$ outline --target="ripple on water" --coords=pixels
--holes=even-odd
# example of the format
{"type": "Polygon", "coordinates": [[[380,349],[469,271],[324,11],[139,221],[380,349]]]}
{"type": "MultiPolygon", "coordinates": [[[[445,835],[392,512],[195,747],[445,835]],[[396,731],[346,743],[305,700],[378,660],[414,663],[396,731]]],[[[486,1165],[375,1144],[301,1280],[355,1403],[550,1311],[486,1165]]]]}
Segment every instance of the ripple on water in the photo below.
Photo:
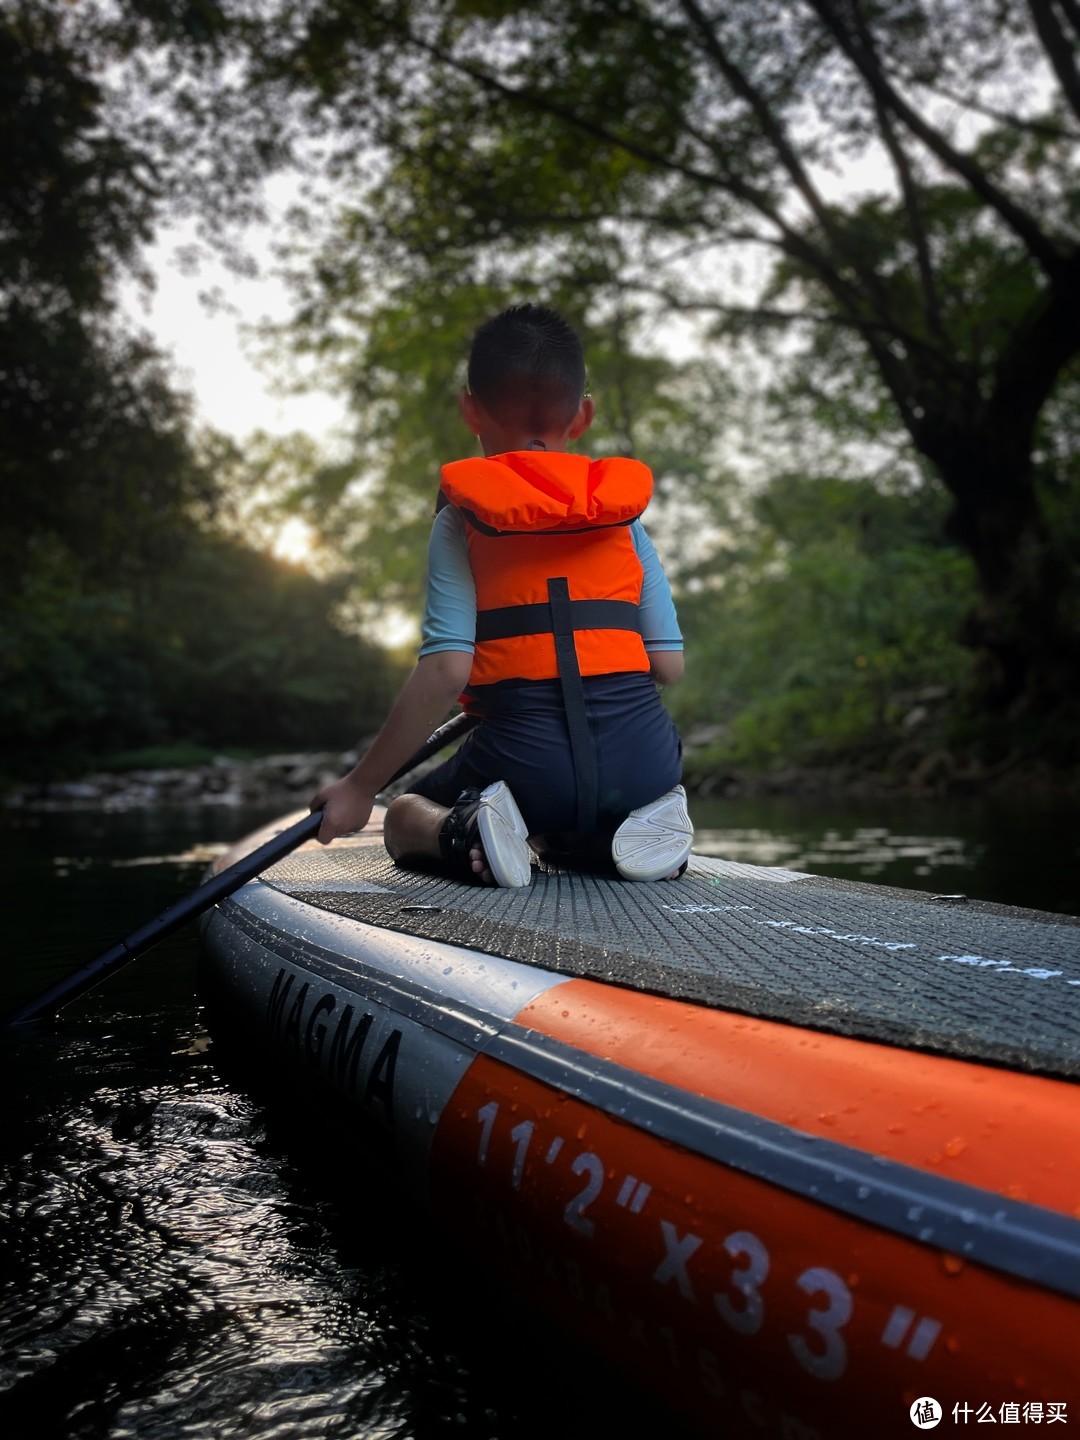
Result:
{"type": "Polygon", "coordinates": [[[365,1288],[382,1295],[385,1285],[363,1286],[358,1270],[341,1267],[317,1205],[296,1201],[285,1160],[268,1144],[262,1110],[248,1098],[206,1079],[196,1093],[179,1083],[97,1085],[66,1109],[41,1116],[30,1147],[6,1162],[0,1176],[0,1232],[7,1238],[0,1280],[0,1410],[68,1424],[64,1433],[147,1437],[400,1435],[400,1401],[382,1363],[388,1337],[379,1316],[365,1305],[365,1288]]]}

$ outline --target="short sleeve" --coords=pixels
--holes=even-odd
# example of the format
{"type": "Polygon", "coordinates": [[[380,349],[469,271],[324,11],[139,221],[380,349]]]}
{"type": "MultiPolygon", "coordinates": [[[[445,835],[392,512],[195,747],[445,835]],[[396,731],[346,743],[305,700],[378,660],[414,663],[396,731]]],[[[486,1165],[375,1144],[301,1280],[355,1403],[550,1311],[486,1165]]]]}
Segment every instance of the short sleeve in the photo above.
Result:
{"type": "Polygon", "coordinates": [[[473,653],[475,648],[476,602],[475,585],[468,557],[463,518],[453,506],[445,506],[436,516],[429,539],[426,596],[419,656],[423,656],[441,651],[461,651],[473,653]]]}
{"type": "Polygon", "coordinates": [[[685,647],[669,582],[651,540],[640,521],[635,521],[631,528],[634,545],[643,568],[643,578],[640,611],[642,633],[646,651],[680,651],[685,647]]]}

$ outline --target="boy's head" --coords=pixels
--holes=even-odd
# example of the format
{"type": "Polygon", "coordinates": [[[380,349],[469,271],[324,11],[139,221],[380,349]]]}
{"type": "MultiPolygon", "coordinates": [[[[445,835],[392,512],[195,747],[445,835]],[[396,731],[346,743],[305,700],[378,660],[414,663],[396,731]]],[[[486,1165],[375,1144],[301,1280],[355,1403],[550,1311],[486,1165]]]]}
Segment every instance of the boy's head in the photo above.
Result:
{"type": "Polygon", "coordinates": [[[577,333],[555,310],[526,303],[505,310],[480,326],[473,337],[468,364],[468,392],[500,427],[538,437],[554,434],[570,427],[582,404],[586,381],[584,354],[577,333]]]}

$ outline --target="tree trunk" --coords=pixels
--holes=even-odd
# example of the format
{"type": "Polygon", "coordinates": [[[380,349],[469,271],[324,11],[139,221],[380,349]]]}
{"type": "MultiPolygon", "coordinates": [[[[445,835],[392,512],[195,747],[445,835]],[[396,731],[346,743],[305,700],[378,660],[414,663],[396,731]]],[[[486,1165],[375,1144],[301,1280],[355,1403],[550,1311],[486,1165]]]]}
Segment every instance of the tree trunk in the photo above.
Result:
{"type": "Polygon", "coordinates": [[[993,710],[1042,721],[1080,703],[1080,615],[1073,577],[1075,562],[1046,526],[1034,480],[1033,456],[1039,417],[1062,372],[1080,350],[1080,256],[1062,262],[1057,273],[997,361],[988,398],[972,407],[970,386],[957,388],[955,408],[949,409],[947,389],[935,396],[942,408],[930,412],[913,435],[917,447],[934,465],[955,503],[945,532],[971,554],[976,568],[982,597],[957,638],[977,652],[981,700],[993,710]]]}
{"type": "Polygon", "coordinates": [[[1067,566],[1044,522],[1034,484],[1030,450],[991,421],[978,432],[954,436],[930,455],[955,502],[946,525],[947,536],[968,551],[975,563],[982,598],[963,623],[958,639],[976,652],[979,697],[991,710],[1040,719],[1052,715],[1065,703],[1080,698],[1080,638],[1066,602],[1067,566]]]}

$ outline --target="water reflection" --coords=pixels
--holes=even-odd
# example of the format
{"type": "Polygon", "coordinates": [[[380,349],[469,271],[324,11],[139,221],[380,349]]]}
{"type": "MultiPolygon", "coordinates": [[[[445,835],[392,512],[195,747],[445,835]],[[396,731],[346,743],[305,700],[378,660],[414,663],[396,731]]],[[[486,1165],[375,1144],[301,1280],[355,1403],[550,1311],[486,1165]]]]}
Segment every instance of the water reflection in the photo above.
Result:
{"type": "Polygon", "coordinates": [[[983,848],[955,835],[927,836],[896,834],[884,828],[856,828],[849,833],[828,829],[811,843],[799,838],[758,829],[697,829],[694,844],[699,853],[751,863],[823,874],[842,874],[846,868],[866,879],[880,877],[899,862],[904,862],[913,877],[928,877],[943,867],[972,871],[976,868],[983,848]]]}
{"type": "Polygon", "coordinates": [[[629,1434],[636,1416],[649,1415],[648,1432],[686,1440],[684,1432],[567,1344],[446,1244],[429,1216],[355,1142],[353,1128],[225,1054],[181,1005],[120,1017],[101,998],[76,1020],[2,1052],[0,1082],[14,1102],[0,1134],[0,1431],[7,1440],[115,1440],[242,1435],[248,1440],[441,1440],[449,1431],[462,1440],[546,1440],[555,1431],[584,1440],[609,1421],[629,1434]],[[524,1372],[552,1377],[540,1397],[524,1372]]]}
{"type": "Polygon", "coordinates": [[[691,801],[696,850],[704,854],[769,866],[936,893],[962,893],[976,899],[1067,914],[1080,914],[1080,831],[1066,807],[982,801],[929,802],[899,799],[827,800],[820,797],[771,797],[725,801],[691,801]]]}
{"type": "Polygon", "coordinates": [[[20,1128],[25,1146],[0,1179],[0,1233],[4,1238],[0,1310],[3,1390],[0,1406],[7,1436],[29,1435],[25,1417],[65,1435],[164,1437],[234,1433],[269,1437],[386,1436],[412,1433],[413,1383],[428,1407],[425,1376],[440,1378],[442,1400],[461,1381],[455,1360],[416,1344],[425,1327],[396,1271],[393,1240],[377,1189],[350,1206],[356,1222],[371,1221],[370,1235],[389,1241],[386,1263],[361,1243],[353,1265],[343,1264],[334,1191],[303,1181],[270,1136],[266,1111],[248,1095],[225,1084],[207,1059],[204,1035],[190,1035],[158,1074],[135,1074],[146,1062],[131,1026],[109,1040],[74,1040],[50,1047],[52,1062],[68,1072],[73,1091],[20,1128]],[[398,1325],[384,1323],[385,1297],[395,1291],[400,1309],[398,1325]],[[92,1084],[93,1071],[117,1071],[112,1083],[92,1084]]]}

